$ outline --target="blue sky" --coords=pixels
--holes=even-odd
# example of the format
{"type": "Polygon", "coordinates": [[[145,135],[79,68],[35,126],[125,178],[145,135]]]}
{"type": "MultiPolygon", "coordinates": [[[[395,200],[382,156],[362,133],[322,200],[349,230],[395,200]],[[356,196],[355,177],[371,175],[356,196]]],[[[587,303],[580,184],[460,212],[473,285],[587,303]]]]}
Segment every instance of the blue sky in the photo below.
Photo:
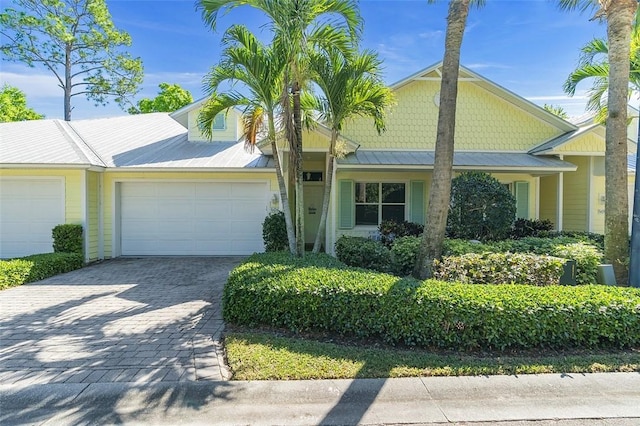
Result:
{"type": "MultiPolygon", "coordinates": [[[[498,84],[540,105],[547,103],[563,106],[573,117],[584,113],[585,95],[589,85],[584,83],[573,98],[569,98],[562,92],[562,83],[577,64],[580,47],[593,38],[606,36],[606,24],[588,20],[593,13],[567,12],[559,10],[555,0],[487,0],[484,8],[470,10],[461,55],[461,63],[498,84]]],[[[267,41],[269,34],[261,25],[266,21],[260,13],[247,7],[238,8],[220,20],[218,30],[213,32],[205,26],[193,0],[106,0],[116,27],[130,33],[134,42],[129,52],[142,58],[145,70],[144,84],[137,98],[155,96],[160,82],[177,83],[191,91],[195,99],[201,98],[201,77],[219,60],[222,33],[231,23],[245,23],[267,41]]],[[[364,22],[362,47],[377,51],[384,61],[384,78],[390,84],[442,60],[448,1],[442,0],[431,5],[424,0],[360,0],[360,9],[364,22]]],[[[16,63],[1,62],[0,77],[2,81],[17,86],[26,93],[29,106],[51,118],[62,118],[62,92],[51,75],[41,68],[28,68],[16,63]]],[[[74,119],[100,117],[126,114],[113,103],[105,107],[98,107],[76,96],[72,115],[74,119]]]]}

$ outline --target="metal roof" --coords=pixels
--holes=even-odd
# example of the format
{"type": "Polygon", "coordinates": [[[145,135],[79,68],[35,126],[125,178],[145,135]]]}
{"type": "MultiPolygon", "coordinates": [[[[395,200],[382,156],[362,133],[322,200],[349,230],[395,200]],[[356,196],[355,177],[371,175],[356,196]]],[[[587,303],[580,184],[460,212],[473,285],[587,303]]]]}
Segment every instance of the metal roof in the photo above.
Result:
{"type": "Polygon", "coordinates": [[[4,164],[37,164],[50,165],[69,164],[117,168],[192,168],[196,169],[235,168],[273,168],[272,160],[258,152],[250,153],[245,151],[243,142],[189,142],[187,130],[166,113],[153,113],[100,119],[81,120],[70,122],[55,120],[43,120],[1,124],[0,161],[4,164]]]}
{"type": "Polygon", "coordinates": [[[566,133],[544,143],[533,148],[528,153],[533,154],[543,153],[554,150],[554,149],[566,144],[571,141],[584,134],[594,129],[598,128],[601,125],[597,123],[587,123],[586,125],[568,133],[566,133]]]}
{"type": "MultiPolygon", "coordinates": [[[[455,152],[454,157],[454,168],[459,170],[466,169],[503,171],[552,171],[556,172],[565,171],[574,171],[578,168],[570,163],[551,157],[536,156],[525,153],[498,153],[476,152],[455,152]]],[[[370,151],[360,150],[337,161],[341,168],[364,166],[394,166],[433,167],[434,161],[434,151],[370,151]]]]}
{"type": "Polygon", "coordinates": [[[30,121],[0,123],[0,161],[4,164],[86,165],[104,165],[101,161],[77,135],[67,126],[66,122],[58,120],[36,120],[30,121]]]}

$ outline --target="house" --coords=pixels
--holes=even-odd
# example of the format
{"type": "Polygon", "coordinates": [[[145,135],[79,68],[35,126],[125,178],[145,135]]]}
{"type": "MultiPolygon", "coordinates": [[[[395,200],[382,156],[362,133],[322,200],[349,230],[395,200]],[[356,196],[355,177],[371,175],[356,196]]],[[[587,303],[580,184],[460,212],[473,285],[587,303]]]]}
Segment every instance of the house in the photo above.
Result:
{"type": "MultiPolygon", "coordinates": [[[[263,250],[261,223],[270,211],[281,207],[270,144],[263,143],[253,152],[246,151],[241,136],[241,111],[231,110],[216,117],[211,142],[202,136],[196,123],[203,99],[170,114],[160,113],[75,121],[46,120],[0,124],[0,259],[51,250],[51,228],[60,223],[81,223],[85,230],[86,260],[125,256],[154,255],[242,255],[263,250]]],[[[512,190],[517,200],[517,217],[550,219],[558,229],[604,232],[604,127],[588,122],[575,124],[565,121],[468,69],[461,66],[456,134],[455,171],[478,170],[489,172],[512,190]]],[[[341,149],[346,154],[337,160],[325,244],[329,252],[340,235],[371,235],[383,218],[424,222],[433,162],[442,64],[436,64],[392,85],[398,102],[388,116],[387,131],[379,136],[369,121],[358,118],[345,127],[341,149]]],[[[312,244],[320,215],[330,132],[321,125],[303,135],[305,240],[312,244]]],[[[629,178],[630,189],[635,175],[635,163],[630,161],[629,178]]],[[[282,146],[282,164],[287,165],[288,151],[282,146]]],[[[635,153],[636,144],[629,140],[630,154],[635,153]]]]}

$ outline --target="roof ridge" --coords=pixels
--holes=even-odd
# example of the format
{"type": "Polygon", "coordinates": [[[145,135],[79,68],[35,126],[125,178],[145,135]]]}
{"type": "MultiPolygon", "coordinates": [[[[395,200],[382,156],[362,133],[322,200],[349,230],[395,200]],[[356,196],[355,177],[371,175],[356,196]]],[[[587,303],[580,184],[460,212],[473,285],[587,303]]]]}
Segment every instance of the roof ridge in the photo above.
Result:
{"type": "Polygon", "coordinates": [[[69,121],[64,121],[65,127],[60,120],[56,120],[56,124],[62,129],[65,134],[65,136],[73,142],[73,146],[90,164],[107,168],[106,163],[84,139],[69,121]],[[91,157],[98,160],[96,161],[100,164],[93,164],[97,162],[92,160],[91,157]]]}

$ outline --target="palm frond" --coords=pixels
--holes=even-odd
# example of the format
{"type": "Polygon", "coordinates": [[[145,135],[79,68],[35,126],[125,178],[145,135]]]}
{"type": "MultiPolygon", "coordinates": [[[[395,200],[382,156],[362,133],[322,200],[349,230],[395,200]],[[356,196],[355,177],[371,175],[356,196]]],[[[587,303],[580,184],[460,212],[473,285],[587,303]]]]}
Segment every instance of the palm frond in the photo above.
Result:
{"type": "Polygon", "coordinates": [[[202,134],[209,139],[211,139],[213,134],[212,130],[215,117],[221,113],[225,113],[231,108],[244,105],[249,105],[250,101],[242,94],[235,92],[228,92],[230,93],[212,94],[204,104],[197,118],[198,127],[202,134]]]}
{"type": "Polygon", "coordinates": [[[251,104],[244,110],[243,119],[243,136],[245,143],[245,149],[252,154],[258,141],[258,137],[262,130],[264,125],[265,115],[266,113],[263,107],[259,105],[251,104]]]}

